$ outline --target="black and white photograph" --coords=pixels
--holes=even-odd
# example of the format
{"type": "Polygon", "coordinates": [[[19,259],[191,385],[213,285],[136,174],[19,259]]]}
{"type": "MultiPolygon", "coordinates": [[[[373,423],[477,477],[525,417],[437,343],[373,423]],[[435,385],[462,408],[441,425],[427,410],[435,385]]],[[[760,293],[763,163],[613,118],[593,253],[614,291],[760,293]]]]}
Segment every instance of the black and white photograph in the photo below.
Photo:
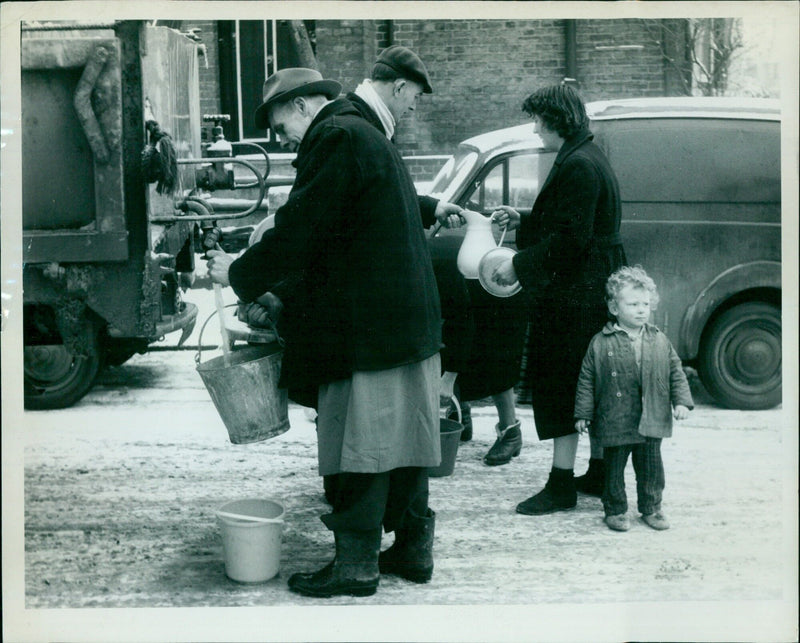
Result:
{"type": "Polygon", "coordinates": [[[792,2],[685,2],[73,1],[0,4],[2,356],[2,550],[3,639],[9,641],[524,641],[796,641],[798,637],[798,101],[800,4],[792,2]]]}

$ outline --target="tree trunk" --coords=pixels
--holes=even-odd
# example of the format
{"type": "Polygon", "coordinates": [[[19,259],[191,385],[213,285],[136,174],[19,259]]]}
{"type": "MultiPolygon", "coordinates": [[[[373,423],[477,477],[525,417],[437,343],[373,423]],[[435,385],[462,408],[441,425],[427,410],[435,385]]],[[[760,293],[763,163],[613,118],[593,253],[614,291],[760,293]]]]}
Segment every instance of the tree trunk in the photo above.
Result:
{"type": "Polygon", "coordinates": [[[296,54],[299,66],[305,67],[313,69],[317,69],[317,63],[306,27],[302,20],[288,20],[290,38],[296,54]]]}

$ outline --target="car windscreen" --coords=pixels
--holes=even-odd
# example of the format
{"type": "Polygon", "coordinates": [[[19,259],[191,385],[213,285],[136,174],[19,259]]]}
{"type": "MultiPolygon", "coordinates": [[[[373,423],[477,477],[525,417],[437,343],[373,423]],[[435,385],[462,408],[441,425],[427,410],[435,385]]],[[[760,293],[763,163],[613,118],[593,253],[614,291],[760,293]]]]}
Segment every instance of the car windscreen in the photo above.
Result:
{"type": "Polygon", "coordinates": [[[460,150],[445,163],[435,178],[431,186],[430,195],[440,199],[450,200],[464,182],[471,172],[478,158],[478,154],[474,151],[460,150]]]}

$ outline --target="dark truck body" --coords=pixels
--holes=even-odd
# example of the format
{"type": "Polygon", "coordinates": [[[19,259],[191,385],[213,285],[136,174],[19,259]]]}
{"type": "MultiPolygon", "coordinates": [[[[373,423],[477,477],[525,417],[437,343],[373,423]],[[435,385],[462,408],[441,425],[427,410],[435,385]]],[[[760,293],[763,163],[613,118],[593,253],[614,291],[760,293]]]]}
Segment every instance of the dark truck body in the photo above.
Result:
{"type": "Polygon", "coordinates": [[[195,324],[197,308],[181,299],[181,285],[188,286],[194,267],[194,240],[201,216],[179,216],[208,211],[201,207],[177,209],[181,199],[197,192],[195,163],[202,156],[197,44],[180,32],[135,21],[100,25],[49,25],[23,28],[21,42],[24,283],[25,408],[44,409],[70,406],[90,389],[102,365],[121,363],[168,333],[183,330],[185,339],[195,324]],[[143,178],[141,157],[149,138],[145,123],[153,119],[171,138],[178,160],[175,190],[162,194],[143,178]]]}

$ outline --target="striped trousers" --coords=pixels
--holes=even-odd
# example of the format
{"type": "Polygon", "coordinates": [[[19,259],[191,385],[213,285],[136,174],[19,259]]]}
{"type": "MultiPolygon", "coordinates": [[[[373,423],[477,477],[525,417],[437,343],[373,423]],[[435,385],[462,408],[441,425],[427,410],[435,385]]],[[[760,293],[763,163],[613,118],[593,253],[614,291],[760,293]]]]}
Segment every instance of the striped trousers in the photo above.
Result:
{"type": "Polygon", "coordinates": [[[660,511],[665,479],[664,469],[661,454],[661,438],[653,438],[647,437],[643,443],[639,443],[608,447],[604,447],[603,454],[605,469],[605,483],[602,500],[606,516],[626,513],[628,507],[624,475],[629,455],[632,455],[637,487],[638,510],[643,516],[660,511]]]}

